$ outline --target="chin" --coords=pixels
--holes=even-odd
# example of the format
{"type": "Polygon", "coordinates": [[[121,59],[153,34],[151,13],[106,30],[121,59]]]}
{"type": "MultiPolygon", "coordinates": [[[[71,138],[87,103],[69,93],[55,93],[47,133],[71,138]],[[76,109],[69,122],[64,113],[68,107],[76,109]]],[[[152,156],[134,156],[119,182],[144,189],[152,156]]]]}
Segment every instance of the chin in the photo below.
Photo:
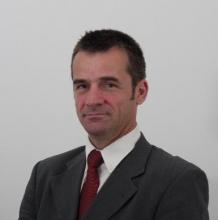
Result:
{"type": "Polygon", "coordinates": [[[107,133],[107,129],[101,128],[85,128],[85,129],[89,135],[94,136],[103,136],[107,133]]]}

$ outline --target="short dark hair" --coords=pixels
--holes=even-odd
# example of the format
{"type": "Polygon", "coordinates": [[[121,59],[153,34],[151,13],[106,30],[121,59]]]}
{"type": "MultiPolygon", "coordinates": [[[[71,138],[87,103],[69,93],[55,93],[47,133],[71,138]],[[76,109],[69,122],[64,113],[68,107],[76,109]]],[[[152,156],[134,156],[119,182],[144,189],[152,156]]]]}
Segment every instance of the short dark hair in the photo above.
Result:
{"type": "MultiPolygon", "coordinates": [[[[71,66],[71,72],[72,68],[73,61],[76,55],[79,51],[96,52],[103,52],[108,50],[113,47],[117,47],[122,49],[126,52],[128,56],[129,64],[127,70],[131,77],[132,81],[133,90],[139,81],[146,78],[146,65],[143,54],[142,50],[137,42],[133,38],[126,34],[120,31],[109,29],[101,29],[103,30],[98,30],[86,32],[77,43],[73,51],[71,66]]],[[[72,74],[72,79],[73,77],[73,71],[72,74]]]]}

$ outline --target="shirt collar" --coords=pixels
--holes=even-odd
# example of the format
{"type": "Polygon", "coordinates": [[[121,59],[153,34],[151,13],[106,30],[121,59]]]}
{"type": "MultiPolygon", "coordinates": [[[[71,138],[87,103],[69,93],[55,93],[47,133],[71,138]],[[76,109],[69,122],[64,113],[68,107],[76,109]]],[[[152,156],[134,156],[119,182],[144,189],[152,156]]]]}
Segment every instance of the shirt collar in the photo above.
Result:
{"type": "MultiPolygon", "coordinates": [[[[100,150],[106,167],[110,173],[113,172],[113,171],[116,167],[127,155],[130,151],[134,148],[135,144],[140,137],[140,131],[137,125],[132,131],[123,136],[104,148],[105,149],[100,150]]],[[[96,149],[91,143],[89,139],[90,138],[87,138],[86,151],[86,159],[91,151],[94,149],[96,149]]]]}

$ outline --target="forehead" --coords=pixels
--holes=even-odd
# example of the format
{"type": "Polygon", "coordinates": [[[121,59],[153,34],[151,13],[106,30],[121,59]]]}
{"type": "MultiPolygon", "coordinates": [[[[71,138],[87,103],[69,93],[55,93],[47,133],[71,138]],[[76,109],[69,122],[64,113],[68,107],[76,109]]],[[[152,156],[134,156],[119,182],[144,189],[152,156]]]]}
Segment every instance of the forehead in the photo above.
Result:
{"type": "Polygon", "coordinates": [[[82,51],[78,52],[74,58],[72,65],[72,69],[73,77],[74,79],[79,77],[80,78],[89,77],[93,78],[94,77],[96,78],[106,76],[115,76],[119,77],[123,75],[123,74],[128,75],[127,71],[128,63],[128,58],[127,54],[124,49],[114,47],[104,52],[92,52],[82,51]]]}

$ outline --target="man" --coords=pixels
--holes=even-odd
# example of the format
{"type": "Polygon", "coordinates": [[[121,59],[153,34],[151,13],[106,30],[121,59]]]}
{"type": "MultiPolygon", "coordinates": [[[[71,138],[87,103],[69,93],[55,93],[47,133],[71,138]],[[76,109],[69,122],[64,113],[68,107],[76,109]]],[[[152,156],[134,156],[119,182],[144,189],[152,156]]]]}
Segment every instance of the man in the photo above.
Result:
{"type": "Polygon", "coordinates": [[[138,106],[144,102],[148,91],[148,87],[145,77],[145,63],[142,51],[137,43],[129,36],[121,32],[113,30],[97,30],[85,34],[79,41],[74,50],[72,58],[72,75],[75,101],[78,118],[88,134],[86,145],[56,156],[40,161],[34,168],[21,204],[19,220],[134,220],[208,220],[208,183],[204,172],[194,165],[180,158],[171,155],[161,149],[149,144],[137,127],[136,116],[138,106]]]}

